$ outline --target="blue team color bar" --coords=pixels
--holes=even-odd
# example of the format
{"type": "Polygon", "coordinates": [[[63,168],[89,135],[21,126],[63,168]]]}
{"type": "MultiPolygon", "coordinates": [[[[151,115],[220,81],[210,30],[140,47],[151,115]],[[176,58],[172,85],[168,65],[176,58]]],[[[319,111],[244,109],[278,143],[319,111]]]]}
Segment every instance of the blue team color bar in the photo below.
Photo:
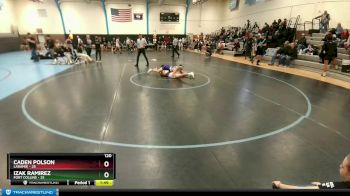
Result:
{"type": "Polygon", "coordinates": [[[2,196],[34,196],[32,195],[39,196],[43,196],[41,195],[50,196],[58,196],[58,189],[52,189],[42,188],[44,189],[37,188],[33,188],[29,189],[25,188],[12,188],[8,189],[2,189],[1,194],[2,192],[2,196]]]}

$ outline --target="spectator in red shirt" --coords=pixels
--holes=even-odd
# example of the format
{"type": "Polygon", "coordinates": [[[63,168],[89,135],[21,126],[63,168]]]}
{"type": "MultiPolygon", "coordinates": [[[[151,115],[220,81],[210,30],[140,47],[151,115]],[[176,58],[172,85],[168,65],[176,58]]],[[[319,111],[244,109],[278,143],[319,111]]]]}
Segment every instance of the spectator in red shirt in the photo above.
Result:
{"type": "Polygon", "coordinates": [[[343,40],[347,40],[349,36],[349,32],[347,28],[346,30],[341,33],[341,39],[343,40]]]}
{"type": "Polygon", "coordinates": [[[167,48],[167,47],[169,43],[169,39],[166,35],[164,38],[165,47],[167,48]]]}

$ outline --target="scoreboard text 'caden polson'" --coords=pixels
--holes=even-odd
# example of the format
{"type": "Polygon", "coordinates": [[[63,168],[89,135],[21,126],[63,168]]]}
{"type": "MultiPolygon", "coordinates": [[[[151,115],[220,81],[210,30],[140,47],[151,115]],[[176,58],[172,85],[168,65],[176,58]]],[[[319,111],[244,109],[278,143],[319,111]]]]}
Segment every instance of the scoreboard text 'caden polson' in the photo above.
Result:
{"type": "Polygon", "coordinates": [[[55,160],[15,160],[13,161],[14,165],[55,165],[55,160]]]}

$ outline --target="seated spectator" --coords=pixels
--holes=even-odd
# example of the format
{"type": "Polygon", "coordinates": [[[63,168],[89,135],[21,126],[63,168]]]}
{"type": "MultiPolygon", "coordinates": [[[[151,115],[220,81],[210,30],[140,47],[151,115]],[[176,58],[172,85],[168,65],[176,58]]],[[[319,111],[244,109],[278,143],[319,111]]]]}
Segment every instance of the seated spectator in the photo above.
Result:
{"type": "Polygon", "coordinates": [[[193,47],[196,53],[197,52],[199,51],[199,41],[195,40],[197,41],[194,41],[194,47],[193,47]]]}
{"type": "MultiPolygon", "coordinates": [[[[289,41],[286,41],[284,44],[284,46],[280,48],[276,51],[275,55],[272,56],[272,59],[270,64],[267,65],[274,65],[275,63],[276,58],[281,56],[281,55],[285,54],[285,50],[288,45],[289,45],[289,41]]],[[[279,63],[278,66],[280,65],[279,63]]]]}
{"type": "MultiPolygon", "coordinates": [[[[286,41],[293,40],[295,32],[290,28],[288,26],[288,22],[285,18],[283,21],[279,18],[278,22],[274,21],[270,27],[266,22],[264,28],[260,31],[256,22],[252,23],[248,20],[244,27],[221,28],[214,33],[213,32],[210,36],[206,36],[205,40],[209,40],[211,39],[214,43],[218,43],[219,40],[221,40],[228,44],[228,48],[232,49],[237,51],[239,43],[236,41],[237,47],[232,47],[235,43],[230,44],[236,39],[243,42],[244,48],[242,52],[245,51],[246,58],[248,55],[250,60],[251,60],[253,56],[251,53],[249,56],[250,51],[255,52],[256,50],[255,42],[254,37],[251,43],[248,38],[250,33],[256,34],[261,33],[262,36],[266,37],[266,43],[267,47],[271,48],[275,48],[282,45],[286,41]],[[247,44],[249,45],[247,48],[247,44]],[[252,47],[249,46],[252,45],[252,47]]],[[[306,39],[304,36],[296,46],[298,50],[307,48],[306,39]]],[[[202,45],[206,46],[207,42],[203,43],[199,43],[196,49],[200,50],[202,45]]],[[[211,49],[217,48],[217,52],[221,53],[222,48],[218,47],[219,44],[211,49]]]]}
{"type": "Polygon", "coordinates": [[[259,32],[259,27],[257,23],[258,22],[255,22],[252,28],[252,32],[257,33],[259,32]]]}
{"type": "Polygon", "coordinates": [[[236,52],[240,49],[240,43],[238,39],[235,39],[233,45],[233,49],[232,50],[236,52]]]}
{"type": "Polygon", "coordinates": [[[272,58],[270,63],[267,65],[272,66],[276,63],[275,62],[276,58],[279,57],[281,50],[281,48],[276,48],[275,52],[271,55],[272,58]]]}
{"type": "Polygon", "coordinates": [[[247,23],[244,28],[247,30],[250,30],[251,27],[250,20],[247,20],[247,23]]]}
{"type": "Polygon", "coordinates": [[[336,33],[336,29],[334,28],[332,28],[328,31],[334,36],[332,37],[337,38],[336,33]]]}
{"type": "Polygon", "coordinates": [[[272,32],[277,30],[278,28],[278,23],[275,19],[273,23],[272,23],[271,27],[270,27],[272,32]]]}
{"type": "Polygon", "coordinates": [[[202,52],[204,43],[202,42],[204,41],[200,41],[198,46],[199,48],[198,47],[199,52],[202,52]]]}
{"type": "Polygon", "coordinates": [[[269,31],[270,27],[266,22],[265,25],[262,29],[262,33],[264,33],[264,34],[269,31]]]}
{"type": "Polygon", "coordinates": [[[337,28],[336,26],[336,31],[335,31],[337,38],[341,38],[341,34],[342,34],[344,30],[342,26],[341,27],[341,23],[338,23],[337,28]]]}
{"type": "Polygon", "coordinates": [[[297,45],[297,49],[298,51],[302,51],[302,50],[306,49],[307,45],[308,46],[306,38],[304,33],[303,33],[301,38],[298,40],[297,45]]]}
{"type": "Polygon", "coordinates": [[[310,43],[307,48],[303,50],[302,54],[313,55],[314,53],[314,49],[310,43]]]}
{"type": "Polygon", "coordinates": [[[298,186],[285,184],[280,181],[273,181],[272,184],[274,188],[279,189],[349,189],[350,187],[350,154],[346,156],[342,162],[339,167],[339,172],[340,176],[344,179],[340,182],[327,182],[323,183],[319,182],[315,182],[311,183],[313,185],[305,186],[298,186]]]}
{"type": "Polygon", "coordinates": [[[54,52],[55,50],[55,56],[53,64],[71,64],[73,63],[72,58],[72,54],[70,49],[69,46],[61,44],[57,44],[55,47],[54,52]]]}
{"type": "Polygon", "coordinates": [[[349,37],[349,32],[347,28],[346,30],[342,32],[340,37],[342,41],[343,40],[347,40],[349,37]]]}
{"type": "Polygon", "coordinates": [[[350,41],[349,38],[349,34],[348,30],[345,30],[341,35],[341,37],[339,41],[338,42],[338,47],[346,48],[346,50],[349,46],[350,41]]]}
{"type": "Polygon", "coordinates": [[[53,59],[53,57],[51,57],[51,55],[49,51],[44,47],[39,45],[37,48],[38,50],[37,49],[37,54],[40,60],[41,59],[53,59]]]}
{"type": "Polygon", "coordinates": [[[84,45],[80,43],[79,45],[78,43],[77,50],[79,53],[83,53],[84,47],[84,45]]]}
{"type": "Polygon", "coordinates": [[[349,49],[350,45],[350,35],[345,43],[344,41],[343,47],[347,50],[349,49]]]}
{"type": "Polygon", "coordinates": [[[208,56],[211,56],[212,54],[211,44],[209,43],[207,43],[206,46],[206,50],[205,54],[208,56]]]}
{"type": "Polygon", "coordinates": [[[287,20],[285,17],[284,21],[283,21],[281,26],[280,27],[285,30],[286,28],[287,30],[287,20]]]}
{"type": "Polygon", "coordinates": [[[224,41],[220,41],[220,44],[219,42],[217,48],[216,52],[219,54],[223,54],[222,50],[224,50],[225,46],[225,45],[224,41]]]}
{"type": "Polygon", "coordinates": [[[290,44],[288,44],[288,45],[284,47],[284,49],[281,54],[279,62],[279,64],[283,64],[281,65],[288,67],[290,66],[290,62],[295,59],[297,58],[297,50],[294,43],[290,44]]]}

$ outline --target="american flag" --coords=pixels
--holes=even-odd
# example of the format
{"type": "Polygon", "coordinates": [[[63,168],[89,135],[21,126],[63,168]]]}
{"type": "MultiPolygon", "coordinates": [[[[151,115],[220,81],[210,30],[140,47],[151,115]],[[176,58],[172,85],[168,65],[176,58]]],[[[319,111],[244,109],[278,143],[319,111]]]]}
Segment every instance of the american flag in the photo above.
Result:
{"type": "Polygon", "coordinates": [[[132,22],[131,9],[115,9],[111,8],[111,14],[113,23],[114,22],[132,22]]]}

